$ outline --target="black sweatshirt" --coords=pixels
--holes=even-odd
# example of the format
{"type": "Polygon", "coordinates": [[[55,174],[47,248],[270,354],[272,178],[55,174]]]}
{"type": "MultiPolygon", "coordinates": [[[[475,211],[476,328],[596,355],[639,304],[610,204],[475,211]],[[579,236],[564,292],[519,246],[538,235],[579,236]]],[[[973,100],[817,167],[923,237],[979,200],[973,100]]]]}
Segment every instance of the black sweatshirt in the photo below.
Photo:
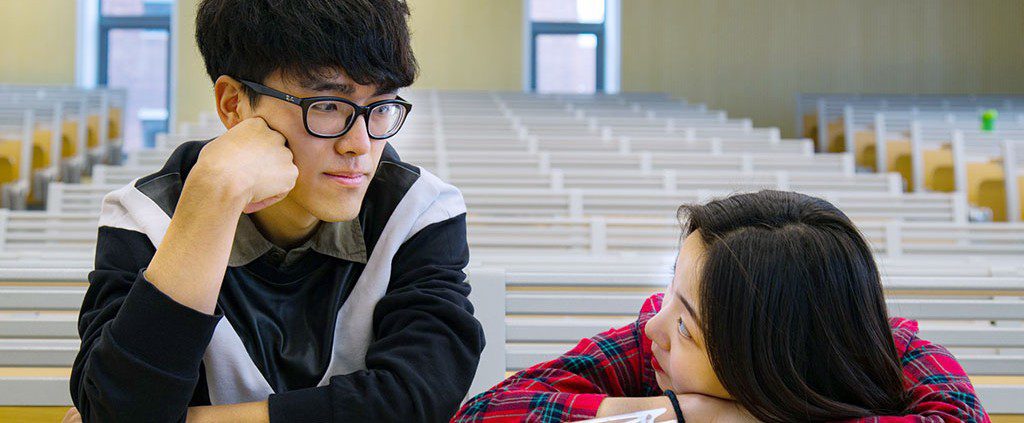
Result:
{"type": "Polygon", "coordinates": [[[190,406],[269,400],[270,421],[334,422],[365,421],[443,421],[450,418],[469,389],[484,343],[482,328],[473,316],[463,269],[469,263],[464,205],[460,192],[425,171],[402,162],[388,145],[369,187],[357,219],[317,232],[321,242],[334,233],[337,249],[314,247],[282,265],[279,252],[241,252],[234,246],[213,317],[173,301],[144,278],[143,273],[165,233],[186,177],[206,142],[191,142],[178,147],[161,170],[108,195],[103,202],[95,266],[79,317],[81,347],[73,367],[69,391],[84,421],[183,421],[190,406]]]}

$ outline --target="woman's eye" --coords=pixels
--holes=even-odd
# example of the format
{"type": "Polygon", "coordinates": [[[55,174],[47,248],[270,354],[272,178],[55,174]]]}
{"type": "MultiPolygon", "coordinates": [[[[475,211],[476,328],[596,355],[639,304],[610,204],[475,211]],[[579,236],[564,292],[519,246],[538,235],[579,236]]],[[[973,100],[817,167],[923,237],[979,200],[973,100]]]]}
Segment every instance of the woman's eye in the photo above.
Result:
{"type": "Polygon", "coordinates": [[[678,330],[680,334],[688,338],[690,337],[690,334],[683,322],[683,320],[680,316],[677,321],[678,325],[678,330]]]}

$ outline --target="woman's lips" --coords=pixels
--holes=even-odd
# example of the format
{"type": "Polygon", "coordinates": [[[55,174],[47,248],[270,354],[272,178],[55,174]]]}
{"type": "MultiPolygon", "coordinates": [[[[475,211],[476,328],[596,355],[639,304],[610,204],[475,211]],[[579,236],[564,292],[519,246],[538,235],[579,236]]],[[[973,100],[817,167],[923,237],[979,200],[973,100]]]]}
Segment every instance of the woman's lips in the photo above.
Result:
{"type": "Polygon", "coordinates": [[[367,175],[360,173],[339,173],[341,174],[324,173],[325,176],[339,184],[346,187],[357,187],[362,185],[365,181],[367,175]]]}

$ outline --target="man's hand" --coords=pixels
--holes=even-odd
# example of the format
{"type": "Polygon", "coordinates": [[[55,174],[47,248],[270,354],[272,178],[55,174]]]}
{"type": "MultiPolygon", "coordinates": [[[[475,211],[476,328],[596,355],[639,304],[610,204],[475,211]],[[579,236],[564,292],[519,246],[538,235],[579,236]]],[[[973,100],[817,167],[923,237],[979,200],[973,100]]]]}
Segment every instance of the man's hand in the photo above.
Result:
{"type": "Polygon", "coordinates": [[[682,394],[677,396],[680,403],[680,407],[687,422],[739,423],[758,422],[755,418],[737,402],[698,394],[682,394]]]}
{"type": "MultiPolygon", "coordinates": [[[[268,405],[267,401],[217,406],[205,406],[189,407],[187,414],[187,423],[208,423],[238,421],[253,422],[260,422],[269,421],[268,405]]],[[[82,419],[76,407],[71,407],[64,416],[62,423],[82,423],[82,419]]]]}
{"type": "Polygon", "coordinates": [[[252,118],[239,123],[226,133],[204,146],[195,165],[186,180],[169,226],[144,275],[155,287],[179,303],[209,315],[214,314],[217,300],[226,270],[235,231],[241,214],[254,212],[281,200],[294,187],[298,172],[284,137],[267,126],[263,118],[252,118]]]}
{"type": "Polygon", "coordinates": [[[63,418],[61,423],[82,423],[83,420],[76,407],[71,407],[67,412],[63,418]]]}
{"type": "Polygon", "coordinates": [[[204,146],[188,181],[212,190],[230,189],[232,196],[245,200],[244,213],[252,213],[267,207],[281,200],[294,188],[298,174],[298,168],[294,165],[292,152],[287,148],[285,137],[269,127],[261,117],[253,117],[240,122],[222,135],[204,146]]]}

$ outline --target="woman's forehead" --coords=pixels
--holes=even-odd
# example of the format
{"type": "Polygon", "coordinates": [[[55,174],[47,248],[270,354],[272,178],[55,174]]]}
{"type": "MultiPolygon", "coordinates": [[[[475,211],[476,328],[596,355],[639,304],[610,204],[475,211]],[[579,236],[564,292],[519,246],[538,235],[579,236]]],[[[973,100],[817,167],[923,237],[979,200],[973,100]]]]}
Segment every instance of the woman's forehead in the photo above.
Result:
{"type": "Polygon", "coordinates": [[[694,299],[692,293],[696,292],[697,274],[700,268],[700,262],[703,258],[704,248],[704,244],[699,231],[694,231],[685,238],[681,246],[677,256],[675,270],[677,276],[673,279],[677,281],[678,286],[673,287],[678,293],[683,295],[692,300],[694,299]]]}
{"type": "Polygon", "coordinates": [[[704,249],[704,243],[699,230],[697,230],[687,235],[681,244],[676,261],[677,268],[696,265],[703,255],[704,249]]]}

